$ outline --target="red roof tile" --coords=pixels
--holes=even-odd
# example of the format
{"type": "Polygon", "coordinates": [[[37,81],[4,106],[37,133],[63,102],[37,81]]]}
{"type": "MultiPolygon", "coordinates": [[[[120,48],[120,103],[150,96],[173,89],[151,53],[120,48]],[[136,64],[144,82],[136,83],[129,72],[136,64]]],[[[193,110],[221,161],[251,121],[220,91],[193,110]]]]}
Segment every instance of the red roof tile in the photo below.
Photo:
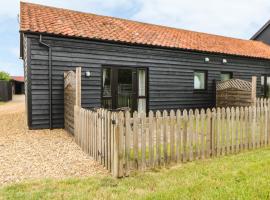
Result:
{"type": "Polygon", "coordinates": [[[162,26],[132,21],[128,20],[85,13],[35,4],[21,2],[20,9],[20,31],[25,32],[31,32],[44,33],[93,39],[130,43],[182,49],[219,53],[251,57],[270,59],[270,46],[258,41],[244,40],[190,31],[162,26]]]}

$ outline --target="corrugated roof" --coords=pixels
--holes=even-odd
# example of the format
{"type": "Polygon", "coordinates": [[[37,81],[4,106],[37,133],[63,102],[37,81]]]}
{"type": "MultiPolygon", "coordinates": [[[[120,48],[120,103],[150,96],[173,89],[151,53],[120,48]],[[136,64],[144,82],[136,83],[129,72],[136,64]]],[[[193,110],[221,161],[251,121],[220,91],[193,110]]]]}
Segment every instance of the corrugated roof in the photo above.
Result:
{"type": "Polygon", "coordinates": [[[192,50],[242,56],[260,58],[270,59],[270,47],[262,42],[256,41],[238,39],[227,37],[196,32],[180,29],[144,23],[111,17],[102,16],[98,15],[85,13],[64,9],[51,7],[35,4],[21,2],[20,9],[20,31],[25,32],[31,32],[52,34],[64,36],[68,36],[109,41],[120,42],[145,45],[192,50]]]}

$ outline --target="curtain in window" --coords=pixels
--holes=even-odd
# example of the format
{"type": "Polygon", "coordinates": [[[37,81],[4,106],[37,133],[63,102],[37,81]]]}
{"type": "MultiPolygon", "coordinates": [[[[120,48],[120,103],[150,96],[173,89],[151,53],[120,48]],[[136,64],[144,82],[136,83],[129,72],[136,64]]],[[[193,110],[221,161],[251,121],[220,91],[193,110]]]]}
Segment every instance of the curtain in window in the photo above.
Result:
{"type": "Polygon", "coordinates": [[[270,95],[270,77],[268,76],[267,77],[266,93],[266,97],[268,97],[269,99],[270,95]]]}
{"type": "Polygon", "coordinates": [[[194,75],[194,89],[205,89],[205,73],[203,72],[195,72],[194,75]]]}
{"type": "Polygon", "coordinates": [[[144,69],[140,69],[139,71],[138,69],[138,97],[139,95],[138,104],[138,112],[146,112],[146,90],[145,92],[146,84],[145,86],[146,80],[146,74],[144,69]]]}

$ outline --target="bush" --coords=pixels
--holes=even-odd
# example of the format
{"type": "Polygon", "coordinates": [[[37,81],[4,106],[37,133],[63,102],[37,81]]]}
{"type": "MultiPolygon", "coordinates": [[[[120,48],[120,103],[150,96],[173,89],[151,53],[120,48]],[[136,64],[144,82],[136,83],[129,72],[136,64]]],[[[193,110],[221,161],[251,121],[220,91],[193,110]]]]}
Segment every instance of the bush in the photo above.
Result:
{"type": "Polygon", "coordinates": [[[9,80],[11,79],[10,75],[6,72],[2,71],[0,71],[0,80],[10,81],[9,80]]]}

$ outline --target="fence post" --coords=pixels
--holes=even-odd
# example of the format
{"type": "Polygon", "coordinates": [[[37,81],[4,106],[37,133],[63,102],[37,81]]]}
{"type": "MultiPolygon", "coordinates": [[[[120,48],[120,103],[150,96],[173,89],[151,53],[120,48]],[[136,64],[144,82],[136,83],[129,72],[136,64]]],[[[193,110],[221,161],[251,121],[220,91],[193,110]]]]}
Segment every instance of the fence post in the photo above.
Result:
{"type": "Polygon", "coordinates": [[[120,133],[120,129],[118,120],[118,116],[117,119],[115,116],[115,120],[114,118],[116,125],[115,123],[114,139],[113,149],[114,153],[112,154],[114,154],[113,163],[113,176],[116,178],[120,177],[119,176],[119,145],[120,133]]]}
{"type": "Polygon", "coordinates": [[[215,140],[215,134],[216,128],[215,130],[216,122],[216,109],[214,108],[212,109],[211,122],[211,130],[210,134],[211,144],[211,157],[213,157],[216,155],[215,151],[216,153],[215,148],[216,143],[215,140]]]}
{"type": "Polygon", "coordinates": [[[77,67],[76,70],[76,101],[75,101],[77,106],[81,107],[81,67],[77,67]]]}
{"type": "Polygon", "coordinates": [[[252,105],[256,105],[256,95],[257,81],[257,76],[252,76],[252,84],[251,99],[252,105]]]}
{"type": "Polygon", "coordinates": [[[121,112],[117,114],[116,115],[115,122],[116,120],[114,135],[114,150],[113,169],[113,175],[116,179],[117,178],[123,177],[123,156],[123,150],[122,146],[123,138],[123,122],[122,124],[123,117],[123,113],[121,112]]]}

